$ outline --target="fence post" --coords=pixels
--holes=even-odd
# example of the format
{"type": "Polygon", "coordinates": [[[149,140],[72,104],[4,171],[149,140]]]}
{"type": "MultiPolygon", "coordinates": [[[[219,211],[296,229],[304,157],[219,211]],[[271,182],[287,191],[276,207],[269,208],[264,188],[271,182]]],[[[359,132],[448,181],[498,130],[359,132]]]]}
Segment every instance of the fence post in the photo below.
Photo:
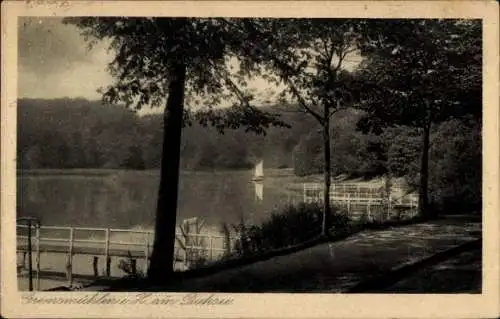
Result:
{"type": "Polygon", "coordinates": [[[94,277],[98,277],[99,272],[98,271],[98,256],[94,256],[93,259],[93,273],[94,277]]]}
{"type": "Polygon", "coordinates": [[[146,233],[145,254],[145,260],[144,271],[145,275],[147,273],[149,257],[149,235],[146,233]]]}
{"type": "Polygon", "coordinates": [[[37,252],[36,257],[36,266],[37,272],[36,283],[37,291],[40,290],[40,226],[37,222],[36,227],[36,233],[35,237],[36,241],[36,250],[37,252]]]}
{"type": "Polygon", "coordinates": [[[350,193],[347,193],[347,209],[348,217],[352,216],[351,215],[351,204],[350,193]]]}
{"type": "Polygon", "coordinates": [[[390,219],[392,208],[392,196],[393,195],[389,194],[388,208],[387,213],[387,218],[385,219],[390,219]]]}
{"type": "Polygon", "coordinates": [[[69,237],[70,235],[69,242],[69,248],[68,252],[66,269],[67,271],[67,278],[69,286],[73,285],[72,284],[72,258],[73,254],[74,234],[74,228],[71,227],[69,237]]]}
{"type": "Polygon", "coordinates": [[[367,206],[368,210],[368,220],[371,221],[371,197],[368,201],[368,208],[367,206]]]}
{"type": "Polygon", "coordinates": [[[105,276],[109,277],[110,275],[110,258],[109,254],[110,236],[110,229],[108,228],[106,228],[105,233],[105,276]]]}
{"type": "Polygon", "coordinates": [[[213,251],[212,253],[213,247],[213,237],[210,233],[209,238],[209,260],[211,261],[213,258],[213,251]]]}
{"type": "Polygon", "coordinates": [[[133,276],[137,275],[137,266],[136,259],[131,259],[131,269],[132,275],[135,275],[133,276]]]}
{"type": "Polygon", "coordinates": [[[31,231],[32,233],[32,227],[31,220],[28,220],[28,258],[29,284],[29,291],[33,291],[33,286],[32,263],[32,245],[31,240],[32,242],[32,236],[31,231]]]}

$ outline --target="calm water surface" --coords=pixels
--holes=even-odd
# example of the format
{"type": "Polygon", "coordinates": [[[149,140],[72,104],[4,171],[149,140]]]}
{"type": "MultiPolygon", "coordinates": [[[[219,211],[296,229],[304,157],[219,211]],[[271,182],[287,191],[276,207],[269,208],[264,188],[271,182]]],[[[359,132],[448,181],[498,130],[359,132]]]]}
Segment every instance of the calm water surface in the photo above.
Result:
{"type": "MultiPolygon", "coordinates": [[[[53,174],[44,172],[35,174],[24,172],[17,177],[17,208],[18,216],[38,216],[44,225],[131,228],[143,228],[150,229],[154,224],[154,216],[159,178],[157,171],[118,171],[103,173],[94,170],[92,173],[66,174],[62,171],[53,174]]],[[[206,221],[207,225],[220,226],[222,222],[234,224],[242,220],[249,224],[258,223],[268,216],[274,207],[285,205],[288,199],[286,193],[264,180],[263,185],[257,185],[251,181],[253,171],[231,171],[201,172],[185,171],[181,173],[178,206],[178,221],[187,218],[198,217],[206,221]],[[264,198],[259,198],[257,189],[260,188],[264,198]]]]}

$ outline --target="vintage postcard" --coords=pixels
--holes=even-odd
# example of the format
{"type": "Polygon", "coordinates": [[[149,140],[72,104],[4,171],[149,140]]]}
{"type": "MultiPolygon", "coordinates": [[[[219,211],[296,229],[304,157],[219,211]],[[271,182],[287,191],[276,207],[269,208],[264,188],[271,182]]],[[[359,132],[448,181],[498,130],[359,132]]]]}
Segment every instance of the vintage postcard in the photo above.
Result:
{"type": "Polygon", "coordinates": [[[129,318],[155,317],[194,318],[487,318],[500,316],[498,187],[499,181],[499,6],[490,1],[26,1],[2,2],[1,207],[1,315],[9,318],[92,317],[129,318]]]}

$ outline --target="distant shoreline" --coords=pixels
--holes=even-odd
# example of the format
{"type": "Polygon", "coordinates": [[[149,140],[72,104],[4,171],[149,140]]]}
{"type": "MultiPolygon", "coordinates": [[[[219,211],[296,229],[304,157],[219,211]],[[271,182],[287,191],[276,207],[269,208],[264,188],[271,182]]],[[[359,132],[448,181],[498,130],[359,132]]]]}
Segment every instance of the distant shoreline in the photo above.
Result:
{"type": "MultiPolygon", "coordinates": [[[[18,169],[16,172],[16,178],[25,177],[80,177],[93,178],[118,176],[122,174],[135,174],[145,176],[152,176],[159,177],[160,170],[156,169],[134,170],[130,169],[84,168],[72,168],[64,169],[45,168],[41,169],[18,169]]],[[[294,174],[293,168],[269,168],[265,170],[264,182],[265,180],[267,187],[274,186],[278,188],[288,189],[293,191],[302,190],[302,183],[317,183],[321,184],[324,182],[322,174],[315,174],[300,176],[294,174]]],[[[208,175],[233,173],[240,174],[247,173],[252,175],[252,169],[225,169],[203,170],[181,169],[179,174],[202,175],[208,175]]],[[[365,180],[363,177],[349,178],[343,174],[332,178],[332,182],[349,183],[380,183],[382,176],[374,177],[365,180]]],[[[403,178],[399,177],[392,180],[401,182],[403,178]]]]}
{"type": "MultiPolygon", "coordinates": [[[[160,170],[158,169],[149,169],[141,170],[123,169],[119,168],[115,169],[99,168],[44,168],[42,169],[19,169],[15,172],[17,177],[32,176],[75,176],[98,177],[103,177],[117,175],[124,173],[133,173],[143,175],[159,176],[160,170]]],[[[241,173],[252,173],[252,168],[230,169],[226,169],[222,168],[210,170],[202,169],[197,170],[189,169],[181,169],[179,174],[198,174],[202,175],[209,174],[227,174],[228,172],[241,173]]],[[[293,169],[289,168],[271,168],[266,170],[266,175],[270,177],[289,176],[300,178],[307,178],[308,176],[301,177],[293,175],[293,169]]]]}
{"type": "MultiPolygon", "coordinates": [[[[43,168],[39,169],[17,169],[15,174],[20,175],[97,175],[102,176],[107,175],[118,174],[124,172],[133,172],[149,174],[159,174],[160,169],[150,169],[138,170],[118,168],[114,169],[115,168],[43,168]]],[[[199,169],[195,170],[191,169],[181,169],[179,173],[215,173],[222,172],[220,173],[250,171],[252,168],[240,168],[228,169],[223,168],[219,169],[210,170],[206,169],[199,169]]],[[[291,170],[289,169],[268,169],[274,171],[291,170]]]]}

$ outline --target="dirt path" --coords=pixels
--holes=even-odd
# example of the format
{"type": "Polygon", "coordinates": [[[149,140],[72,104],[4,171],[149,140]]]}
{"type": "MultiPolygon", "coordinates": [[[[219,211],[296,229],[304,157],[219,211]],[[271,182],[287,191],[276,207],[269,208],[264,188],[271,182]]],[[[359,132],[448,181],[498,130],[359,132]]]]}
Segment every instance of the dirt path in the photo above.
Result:
{"type": "Polygon", "coordinates": [[[206,277],[187,280],[168,289],[172,291],[223,292],[340,292],[356,283],[373,277],[390,270],[396,266],[418,260],[478,238],[481,226],[479,222],[468,223],[463,221],[449,219],[380,231],[366,231],[340,242],[323,244],[292,254],[278,257],[265,261],[211,275],[206,277]]]}
{"type": "Polygon", "coordinates": [[[482,283],[482,253],[480,249],[476,249],[462,253],[446,261],[423,269],[391,286],[377,292],[388,293],[402,292],[407,293],[481,293],[482,283]]]}

